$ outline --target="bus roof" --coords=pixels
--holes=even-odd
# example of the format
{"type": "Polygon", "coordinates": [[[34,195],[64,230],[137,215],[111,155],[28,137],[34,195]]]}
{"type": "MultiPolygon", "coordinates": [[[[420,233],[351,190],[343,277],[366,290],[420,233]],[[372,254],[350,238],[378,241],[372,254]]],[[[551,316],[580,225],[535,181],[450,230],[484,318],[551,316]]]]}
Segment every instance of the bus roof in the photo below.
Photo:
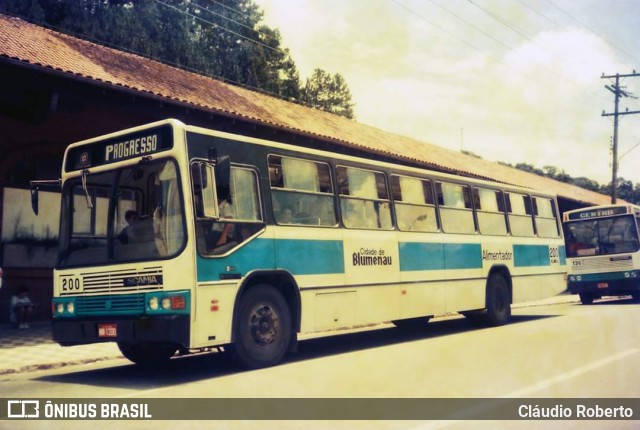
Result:
{"type": "Polygon", "coordinates": [[[440,172],[427,169],[407,166],[401,163],[394,163],[379,161],[333,152],[271,141],[194,126],[187,125],[177,119],[167,119],[162,121],[155,122],[76,142],[67,147],[63,162],[63,177],[79,175],[82,170],[89,168],[101,169],[109,165],[169,150],[173,147],[173,136],[187,132],[209,135],[294,152],[330,158],[338,158],[348,162],[354,162],[384,169],[392,169],[399,173],[428,175],[432,177],[446,180],[459,181],[522,193],[556,198],[553,193],[503,183],[440,172]],[[149,151],[141,147],[150,137],[155,137],[154,144],[149,151]]]}

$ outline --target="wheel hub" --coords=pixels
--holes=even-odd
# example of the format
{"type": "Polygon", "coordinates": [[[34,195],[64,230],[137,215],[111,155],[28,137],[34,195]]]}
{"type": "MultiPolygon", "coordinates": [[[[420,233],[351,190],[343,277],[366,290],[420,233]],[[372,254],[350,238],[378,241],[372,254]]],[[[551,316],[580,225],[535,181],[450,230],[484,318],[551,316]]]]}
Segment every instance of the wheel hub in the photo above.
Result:
{"type": "Polygon", "coordinates": [[[280,322],[277,314],[269,305],[262,305],[255,307],[250,316],[250,328],[252,337],[255,343],[259,345],[268,345],[272,343],[277,339],[280,329],[280,322]]]}

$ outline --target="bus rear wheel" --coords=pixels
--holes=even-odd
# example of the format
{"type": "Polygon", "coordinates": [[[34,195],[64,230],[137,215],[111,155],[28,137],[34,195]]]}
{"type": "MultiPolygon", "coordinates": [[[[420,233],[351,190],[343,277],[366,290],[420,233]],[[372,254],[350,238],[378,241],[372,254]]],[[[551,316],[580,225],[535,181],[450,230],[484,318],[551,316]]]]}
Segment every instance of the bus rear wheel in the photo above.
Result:
{"type": "Polygon", "coordinates": [[[162,343],[144,342],[118,342],[118,347],[124,357],[136,364],[141,365],[160,365],[169,361],[169,360],[176,352],[178,348],[176,345],[162,343]]]}
{"type": "Polygon", "coordinates": [[[234,343],[231,349],[238,362],[245,367],[253,369],[272,366],[276,364],[283,358],[287,351],[291,340],[292,332],[291,313],[286,301],[280,292],[272,286],[263,284],[254,287],[241,297],[234,332],[234,343]]]}
{"type": "Polygon", "coordinates": [[[511,298],[508,284],[503,275],[494,272],[489,278],[487,283],[486,302],[486,318],[489,324],[495,326],[503,325],[507,323],[511,316],[511,298]]]}

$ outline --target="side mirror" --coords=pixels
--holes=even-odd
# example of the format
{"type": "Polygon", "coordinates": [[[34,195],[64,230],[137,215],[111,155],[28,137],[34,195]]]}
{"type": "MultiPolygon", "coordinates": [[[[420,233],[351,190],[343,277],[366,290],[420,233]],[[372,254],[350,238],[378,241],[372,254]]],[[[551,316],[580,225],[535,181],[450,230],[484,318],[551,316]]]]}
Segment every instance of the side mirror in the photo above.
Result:
{"type": "Polygon", "coordinates": [[[60,190],[61,186],[61,180],[60,179],[56,180],[34,180],[30,181],[31,201],[32,209],[35,214],[38,215],[39,209],[39,188],[42,186],[53,188],[60,190]]]}
{"type": "Polygon", "coordinates": [[[231,202],[230,184],[231,180],[231,159],[229,155],[223,156],[217,158],[215,168],[215,174],[217,197],[220,199],[226,199],[230,204],[231,202]]]}
{"type": "Polygon", "coordinates": [[[39,211],[39,194],[38,196],[39,191],[38,187],[34,187],[32,186],[30,192],[31,190],[31,203],[32,209],[35,215],[38,215],[39,211]]]}

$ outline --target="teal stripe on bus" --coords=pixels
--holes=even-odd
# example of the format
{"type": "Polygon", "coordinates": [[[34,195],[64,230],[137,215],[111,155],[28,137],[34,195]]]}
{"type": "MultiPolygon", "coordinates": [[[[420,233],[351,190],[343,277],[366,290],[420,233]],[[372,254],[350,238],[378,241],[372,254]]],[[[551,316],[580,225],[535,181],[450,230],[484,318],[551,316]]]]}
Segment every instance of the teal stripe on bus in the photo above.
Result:
{"type": "Polygon", "coordinates": [[[561,245],[560,247],[559,245],[560,263],[562,265],[566,265],[566,249],[564,245],[561,245]]]}
{"type": "Polygon", "coordinates": [[[197,262],[197,273],[199,282],[219,280],[221,275],[238,274],[244,276],[250,271],[255,270],[284,269],[295,275],[314,275],[321,274],[344,273],[344,253],[342,241],[331,240],[263,239],[256,239],[226,257],[214,258],[205,258],[199,255],[197,262]],[[234,270],[227,270],[228,266],[234,270]]]}
{"type": "Polygon", "coordinates": [[[513,245],[514,261],[514,267],[550,266],[549,251],[549,245],[513,245]]]}
{"type": "Polygon", "coordinates": [[[400,269],[402,271],[439,270],[452,269],[459,269],[482,268],[482,253],[480,244],[453,244],[429,243],[401,242],[399,245],[400,269]]]}
{"type": "Polygon", "coordinates": [[[589,282],[608,281],[629,279],[633,279],[635,280],[640,279],[639,275],[640,271],[630,270],[628,271],[613,272],[601,273],[590,274],[574,275],[570,275],[569,280],[574,283],[579,282],[589,282]]]}
{"type": "Polygon", "coordinates": [[[275,241],[276,245],[276,258],[278,267],[286,269],[295,275],[307,275],[344,273],[345,269],[344,260],[344,249],[342,241],[332,240],[280,239],[275,241]]]}
{"type": "Polygon", "coordinates": [[[251,270],[270,269],[275,268],[275,255],[273,251],[273,240],[267,239],[255,239],[226,257],[214,258],[207,258],[203,257],[198,254],[197,261],[197,276],[198,282],[203,282],[216,280],[220,280],[222,275],[230,275],[239,274],[244,275],[251,270]]]}
{"type": "MultiPolygon", "coordinates": [[[[341,274],[345,272],[344,259],[344,247],[342,241],[336,240],[278,239],[256,239],[227,257],[215,258],[205,258],[198,255],[197,266],[198,282],[220,280],[222,275],[238,274],[242,276],[253,270],[285,269],[295,275],[341,274]]],[[[399,246],[400,271],[474,269],[483,267],[481,244],[431,243],[401,242],[399,246]]],[[[514,267],[550,266],[549,245],[513,245],[514,267]]],[[[566,264],[566,260],[564,247],[560,247],[559,251],[561,264],[566,264]]]]}
{"type": "Polygon", "coordinates": [[[444,244],[445,269],[461,269],[482,268],[482,252],[480,244],[444,244]]]}

